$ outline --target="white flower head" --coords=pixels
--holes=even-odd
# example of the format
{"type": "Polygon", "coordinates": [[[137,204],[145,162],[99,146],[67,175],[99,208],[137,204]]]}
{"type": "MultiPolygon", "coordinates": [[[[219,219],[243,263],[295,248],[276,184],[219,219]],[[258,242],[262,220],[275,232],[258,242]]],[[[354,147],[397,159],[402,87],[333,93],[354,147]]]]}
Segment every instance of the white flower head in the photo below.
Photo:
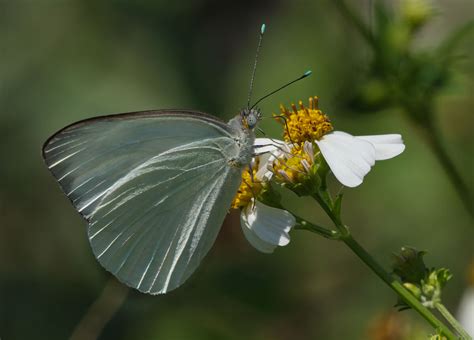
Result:
{"type": "MultiPolygon", "coordinates": [[[[288,212],[282,209],[271,207],[257,200],[257,198],[266,187],[271,177],[271,173],[266,168],[269,158],[275,156],[270,153],[266,153],[253,159],[250,167],[243,172],[241,185],[233,202],[232,207],[241,209],[241,226],[244,234],[249,243],[258,250],[265,253],[272,253],[277,246],[283,246],[288,244],[290,240],[289,232],[296,223],[295,218],[288,212]]],[[[261,141],[260,145],[264,144],[268,141],[261,141]]]]}
{"type": "MultiPolygon", "coordinates": [[[[354,136],[341,131],[334,131],[328,118],[318,107],[318,97],[309,99],[309,108],[304,107],[303,103],[299,101],[299,110],[293,103],[290,111],[281,105],[281,112],[285,119],[280,119],[284,128],[284,137],[286,142],[290,144],[301,144],[308,141],[314,142],[318,147],[324,159],[339,182],[348,187],[355,187],[361,184],[364,178],[376,161],[390,159],[402,153],[406,149],[400,134],[392,134],[365,136],[354,136]]],[[[275,145],[282,141],[274,141],[275,145]]]]}

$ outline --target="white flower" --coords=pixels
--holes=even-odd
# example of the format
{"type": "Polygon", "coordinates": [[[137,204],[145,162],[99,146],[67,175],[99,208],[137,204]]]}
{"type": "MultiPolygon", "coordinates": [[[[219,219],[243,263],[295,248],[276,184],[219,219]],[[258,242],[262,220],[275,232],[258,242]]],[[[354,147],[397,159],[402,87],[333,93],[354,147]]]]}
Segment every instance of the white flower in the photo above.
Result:
{"type": "Polygon", "coordinates": [[[361,184],[365,176],[370,170],[377,160],[384,160],[392,158],[402,153],[405,148],[401,135],[397,134],[376,135],[368,136],[353,136],[347,133],[340,131],[334,131],[323,136],[319,141],[315,140],[323,156],[336,178],[344,185],[350,187],[355,187],[361,184]]]}
{"type": "MultiPolygon", "coordinates": [[[[366,136],[355,136],[339,131],[335,131],[326,134],[319,140],[314,141],[318,146],[322,155],[337,179],[345,186],[354,187],[361,184],[364,177],[370,170],[377,160],[383,160],[392,158],[402,153],[405,148],[401,136],[397,134],[366,136]]],[[[258,250],[265,253],[272,253],[277,246],[284,246],[290,242],[289,232],[296,223],[295,218],[287,211],[267,206],[261,202],[253,200],[241,211],[241,226],[248,241],[258,250]]],[[[259,159],[259,167],[256,171],[256,179],[260,181],[269,181],[273,174],[270,170],[276,158],[284,161],[290,154],[293,144],[278,140],[266,138],[257,138],[254,143],[254,150],[259,159]]],[[[306,141],[303,147],[305,153],[312,152],[312,144],[306,141]]],[[[302,159],[302,168],[306,169],[311,164],[306,165],[302,159]]]]}
{"type": "MultiPolygon", "coordinates": [[[[340,131],[334,131],[324,135],[321,139],[313,141],[318,145],[322,155],[328,164],[331,170],[340,183],[349,187],[355,187],[361,184],[364,178],[376,161],[390,159],[402,153],[405,148],[401,135],[397,134],[376,135],[368,136],[353,136],[347,133],[340,131]]],[[[257,138],[254,145],[259,152],[268,152],[274,157],[278,157],[285,152],[284,142],[277,140],[265,138],[257,138]]],[[[267,163],[275,159],[268,155],[267,163]]],[[[266,172],[265,176],[270,176],[266,172]]]]}
{"type": "Polygon", "coordinates": [[[469,334],[474,338],[474,287],[470,286],[465,290],[460,303],[458,311],[458,319],[460,323],[464,328],[467,332],[469,334]]]}
{"type": "Polygon", "coordinates": [[[369,136],[355,136],[339,131],[333,131],[333,127],[328,118],[318,107],[319,97],[311,97],[307,108],[300,100],[297,106],[292,104],[290,109],[280,106],[281,115],[277,116],[284,129],[284,137],[286,141],[301,144],[305,141],[313,142],[318,145],[322,155],[337,179],[344,185],[350,187],[355,187],[361,184],[365,175],[369,172],[376,160],[385,160],[399,155],[405,148],[401,136],[397,134],[369,136]]]}
{"type": "Polygon", "coordinates": [[[281,209],[270,207],[256,200],[254,200],[241,211],[241,226],[244,234],[249,243],[258,250],[264,253],[272,253],[277,246],[286,246],[290,241],[289,231],[293,228],[296,223],[294,216],[287,211],[281,209]]]}
{"type": "MultiPolygon", "coordinates": [[[[272,253],[277,246],[283,246],[288,244],[290,240],[289,232],[296,223],[295,218],[287,211],[271,207],[259,202],[256,198],[265,188],[266,184],[271,178],[272,173],[266,169],[270,158],[274,156],[277,148],[270,139],[257,139],[255,144],[255,155],[248,169],[244,170],[242,177],[242,183],[232,204],[232,207],[241,209],[241,226],[244,234],[250,244],[260,251],[266,253],[272,253]]],[[[283,142],[281,146],[285,146],[283,142]]]]}

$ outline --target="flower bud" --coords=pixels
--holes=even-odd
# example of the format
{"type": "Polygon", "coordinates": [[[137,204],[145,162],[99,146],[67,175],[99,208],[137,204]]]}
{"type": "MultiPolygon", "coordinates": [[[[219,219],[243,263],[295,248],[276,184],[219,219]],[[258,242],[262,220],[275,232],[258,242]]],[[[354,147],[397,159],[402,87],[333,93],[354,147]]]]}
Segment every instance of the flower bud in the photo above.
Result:
{"type": "Polygon", "coordinates": [[[402,17],[412,28],[417,28],[425,24],[428,20],[432,18],[435,12],[432,5],[431,1],[427,0],[406,0],[402,2],[401,11],[402,17]]]}
{"type": "MultiPolygon", "coordinates": [[[[434,308],[437,303],[441,303],[441,296],[442,290],[446,284],[452,277],[448,269],[443,268],[437,269],[428,269],[423,260],[423,256],[427,253],[422,251],[418,251],[414,248],[402,247],[400,254],[395,255],[395,262],[393,266],[393,272],[401,279],[403,286],[409,290],[423,305],[430,308],[434,308]]],[[[403,303],[398,304],[403,308],[407,306],[403,303]]]]}
{"type": "Polygon", "coordinates": [[[423,251],[417,251],[416,249],[408,247],[402,247],[400,254],[394,254],[394,258],[395,262],[392,266],[393,268],[393,272],[400,277],[403,282],[410,282],[417,283],[421,281],[426,278],[428,271],[424,263],[423,256],[427,253],[423,251]]]}

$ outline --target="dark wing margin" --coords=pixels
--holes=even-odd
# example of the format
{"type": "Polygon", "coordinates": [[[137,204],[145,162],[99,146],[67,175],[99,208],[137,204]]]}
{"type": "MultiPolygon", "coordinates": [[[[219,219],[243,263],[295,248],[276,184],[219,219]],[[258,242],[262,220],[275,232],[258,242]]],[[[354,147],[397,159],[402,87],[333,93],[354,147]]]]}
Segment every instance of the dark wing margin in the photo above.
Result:
{"type": "Polygon", "coordinates": [[[203,119],[220,126],[224,129],[229,129],[228,125],[223,121],[215,116],[204,112],[185,109],[161,109],[159,110],[151,110],[130,112],[113,114],[96,116],[78,121],[70,124],[59,130],[48,138],[44,143],[42,147],[42,151],[43,159],[46,160],[44,150],[53,138],[62,132],[69,129],[78,127],[82,125],[92,124],[99,121],[106,121],[123,120],[155,117],[165,115],[177,116],[194,117],[203,119]]]}

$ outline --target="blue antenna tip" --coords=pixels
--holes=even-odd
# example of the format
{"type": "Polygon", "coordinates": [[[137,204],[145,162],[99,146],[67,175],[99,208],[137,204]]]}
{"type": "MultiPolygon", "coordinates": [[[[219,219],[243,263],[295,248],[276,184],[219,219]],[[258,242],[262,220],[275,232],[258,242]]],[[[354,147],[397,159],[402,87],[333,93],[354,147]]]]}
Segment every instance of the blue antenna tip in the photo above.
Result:
{"type": "Polygon", "coordinates": [[[313,71],[309,70],[305,72],[303,76],[306,77],[312,74],[312,72],[313,71]]]}
{"type": "Polygon", "coordinates": [[[262,24],[261,29],[261,34],[264,34],[266,26],[265,24],[262,24]]]}

